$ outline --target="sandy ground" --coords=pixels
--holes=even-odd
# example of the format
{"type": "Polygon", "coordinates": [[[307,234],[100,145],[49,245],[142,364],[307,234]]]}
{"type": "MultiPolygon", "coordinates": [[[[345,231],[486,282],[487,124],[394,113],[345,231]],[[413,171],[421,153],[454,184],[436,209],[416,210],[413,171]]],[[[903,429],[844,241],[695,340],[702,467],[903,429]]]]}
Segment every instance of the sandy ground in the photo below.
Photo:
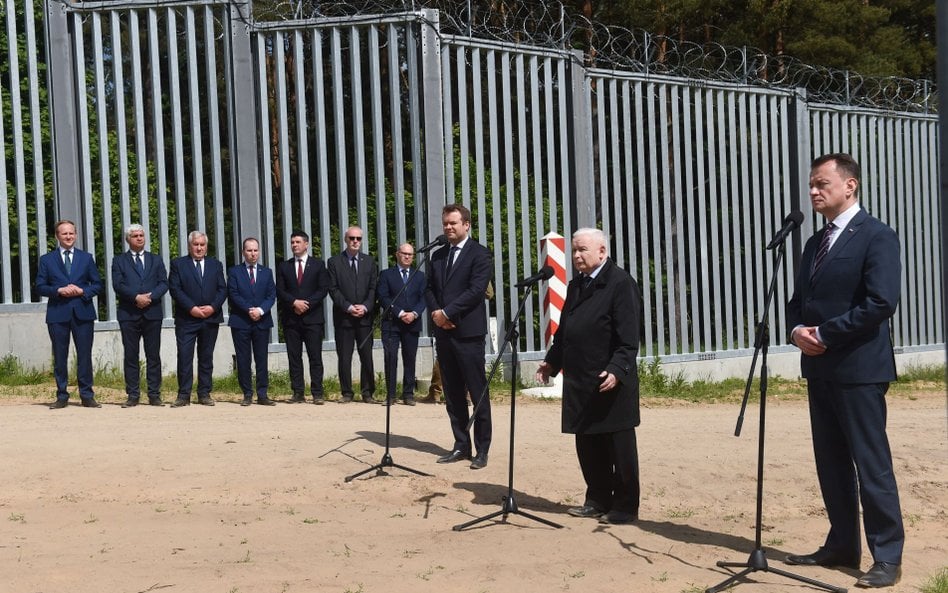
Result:
{"type": "MultiPolygon", "coordinates": [[[[395,462],[433,475],[421,477],[396,468],[379,477],[374,471],[347,483],[344,478],[381,461],[385,448],[385,407],[357,403],[243,408],[227,401],[212,407],[122,409],[115,403],[94,411],[74,404],[55,412],[34,399],[0,398],[0,450],[6,451],[0,471],[0,593],[136,593],[145,591],[244,593],[314,592],[363,593],[613,591],[698,592],[728,577],[717,560],[745,562],[754,546],[758,406],[749,407],[741,438],[733,436],[739,405],[645,402],[639,434],[643,495],[640,521],[635,525],[609,526],[567,516],[565,510],[583,500],[583,484],[569,436],[559,433],[559,403],[521,400],[517,407],[514,499],[521,510],[563,525],[559,530],[516,514],[457,532],[453,526],[499,510],[508,487],[510,402],[494,403],[495,439],[488,468],[472,472],[466,464],[438,465],[434,460],[452,443],[443,405],[394,406],[390,452],[395,462]]],[[[913,592],[948,561],[948,455],[944,393],[890,396],[890,430],[907,532],[903,582],[890,591],[913,592]]],[[[768,407],[762,541],[771,565],[844,587],[852,587],[857,571],[784,566],[785,554],[812,552],[821,542],[827,528],[816,485],[805,401],[770,398],[768,407]]],[[[762,593],[819,590],[776,574],[757,571],[735,589],[762,593]]],[[[864,552],[863,570],[872,562],[864,552]]]]}

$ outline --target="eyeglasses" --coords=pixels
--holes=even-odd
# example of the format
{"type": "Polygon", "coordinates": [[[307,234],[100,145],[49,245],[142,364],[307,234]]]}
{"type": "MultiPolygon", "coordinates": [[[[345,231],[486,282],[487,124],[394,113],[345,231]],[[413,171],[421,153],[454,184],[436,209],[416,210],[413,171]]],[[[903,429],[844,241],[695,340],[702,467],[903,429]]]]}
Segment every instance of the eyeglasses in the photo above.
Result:
{"type": "Polygon", "coordinates": [[[360,236],[347,236],[347,240],[352,241],[362,241],[362,237],[360,236]]]}

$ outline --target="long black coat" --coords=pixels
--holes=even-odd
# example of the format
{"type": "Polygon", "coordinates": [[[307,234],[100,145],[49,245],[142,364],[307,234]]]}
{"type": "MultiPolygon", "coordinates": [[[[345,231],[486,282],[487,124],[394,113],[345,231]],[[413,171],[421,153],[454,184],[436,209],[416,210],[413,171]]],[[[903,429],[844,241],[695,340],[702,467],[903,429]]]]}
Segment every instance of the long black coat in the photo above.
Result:
{"type": "Polygon", "coordinates": [[[562,432],[575,434],[592,434],[613,432],[633,428],[639,424],[639,389],[636,359],[640,333],[641,298],[637,284],[631,276],[608,259],[597,276],[586,289],[581,289],[581,276],[569,283],[559,326],[545,361],[553,367],[553,375],[563,370],[562,432]],[[599,393],[600,373],[605,370],[615,375],[619,385],[610,392],[599,393]]]}

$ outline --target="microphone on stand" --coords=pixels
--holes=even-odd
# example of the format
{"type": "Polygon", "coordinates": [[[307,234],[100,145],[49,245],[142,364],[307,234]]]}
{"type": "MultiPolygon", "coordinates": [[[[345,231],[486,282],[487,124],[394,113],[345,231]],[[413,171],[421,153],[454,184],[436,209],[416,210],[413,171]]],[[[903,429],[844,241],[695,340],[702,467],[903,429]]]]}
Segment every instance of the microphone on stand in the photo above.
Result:
{"type": "Polygon", "coordinates": [[[429,251],[437,248],[447,244],[447,238],[442,234],[437,237],[429,243],[422,247],[417,250],[418,253],[425,253],[429,251]]]}
{"type": "Polygon", "coordinates": [[[554,275],[554,269],[548,265],[542,268],[536,273],[517,282],[515,286],[518,288],[523,288],[541,281],[548,280],[554,275]]]}
{"type": "Polygon", "coordinates": [[[784,220],[783,227],[777,233],[773,239],[766,247],[767,251],[775,248],[784,242],[791,232],[799,228],[804,218],[802,211],[796,210],[787,215],[784,220]]]}

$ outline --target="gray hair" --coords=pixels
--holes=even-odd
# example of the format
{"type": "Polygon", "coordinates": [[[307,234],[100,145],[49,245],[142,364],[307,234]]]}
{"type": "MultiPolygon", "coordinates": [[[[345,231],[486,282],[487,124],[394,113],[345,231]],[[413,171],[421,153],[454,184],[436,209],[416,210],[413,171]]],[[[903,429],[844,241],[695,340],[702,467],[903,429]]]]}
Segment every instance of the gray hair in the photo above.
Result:
{"type": "Polygon", "coordinates": [[[124,235],[127,240],[133,232],[138,232],[140,231],[144,233],[145,231],[144,227],[140,224],[134,223],[125,227],[124,235]]]}
{"type": "Polygon", "coordinates": [[[575,239],[582,236],[590,236],[600,244],[605,247],[607,257],[609,254],[609,237],[605,232],[600,229],[586,227],[578,229],[572,234],[572,238],[575,239]]]}
{"type": "Polygon", "coordinates": [[[197,230],[192,230],[188,235],[188,244],[190,245],[195,239],[203,237],[206,241],[207,235],[203,231],[197,230]]]}

